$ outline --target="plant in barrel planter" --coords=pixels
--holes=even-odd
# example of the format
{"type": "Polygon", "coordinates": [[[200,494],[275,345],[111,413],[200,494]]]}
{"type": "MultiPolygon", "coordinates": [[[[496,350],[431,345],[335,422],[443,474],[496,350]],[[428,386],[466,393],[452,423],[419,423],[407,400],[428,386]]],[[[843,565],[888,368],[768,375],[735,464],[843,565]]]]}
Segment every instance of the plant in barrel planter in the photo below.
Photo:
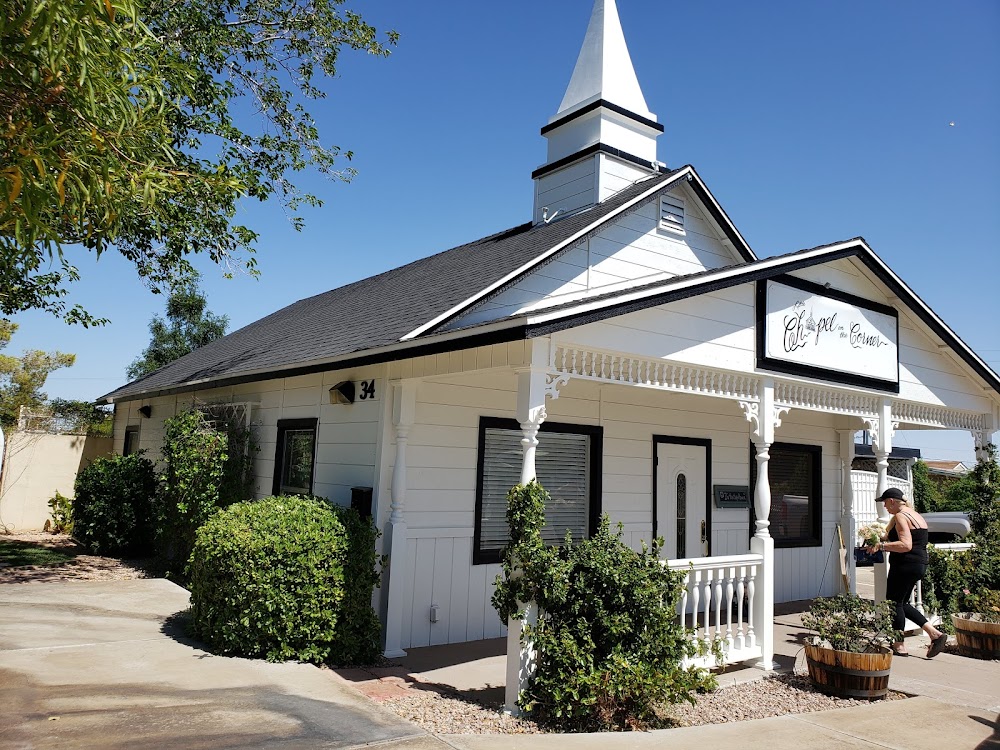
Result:
{"type": "Polygon", "coordinates": [[[833,597],[816,599],[803,617],[803,624],[818,633],[813,643],[807,643],[805,647],[809,676],[815,686],[822,692],[836,696],[869,699],[883,698],[887,693],[892,653],[890,645],[902,635],[892,627],[893,611],[891,603],[884,602],[878,603],[852,595],[840,595],[833,597]]]}
{"type": "Polygon", "coordinates": [[[959,650],[963,655],[982,659],[1000,659],[1000,591],[986,590],[980,594],[972,594],[966,590],[965,604],[969,611],[952,614],[952,623],[954,627],[959,650]]]}

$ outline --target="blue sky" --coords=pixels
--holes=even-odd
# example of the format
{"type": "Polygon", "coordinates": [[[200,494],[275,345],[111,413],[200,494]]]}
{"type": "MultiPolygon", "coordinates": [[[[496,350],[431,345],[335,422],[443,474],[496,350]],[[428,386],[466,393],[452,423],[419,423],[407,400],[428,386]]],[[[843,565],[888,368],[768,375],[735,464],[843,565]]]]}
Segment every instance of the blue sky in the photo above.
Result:
{"type": "MultiPolygon", "coordinates": [[[[678,2],[618,0],[621,20],[647,104],[666,128],[659,140],[659,158],[671,167],[693,164],[760,258],[860,235],[981,356],[1000,370],[1000,344],[996,299],[1000,266],[1000,8],[996,0],[838,2],[678,2]]],[[[590,16],[591,0],[417,3],[389,0],[352,4],[372,23],[401,32],[400,44],[387,61],[345,52],[327,99],[309,106],[327,142],[354,151],[359,176],[348,186],[305,175],[300,181],[327,201],[323,208],[306,212],[307,228],[295,233],[278,205],[245,204],[243,219],[260,231],[260,278],[225,279],[210,265],[201,266],[211,310],[230,317],[232,331],[294,301],[529,220],[532,194],[531,171],[545,161],[545,141],[537,131],[555,113],[569,79],[590,16]]],[[[113,322],[102,330],[83,330],[37,314],[22,314],[8,354],[29,347],[77,353],[77,365],[53,375],[46,386],[50,396],[93,399],[125,382],[124,370],[148,342],[148,321],[163,310],[163,298],[149,294],[126,263],[112,255],[75,258],[83,276],[71,298],[113,322]]],[[[971,437],[954,433],[899,433],[896,444],[923,448],[926,457],[971,458],[971,437]]]]}

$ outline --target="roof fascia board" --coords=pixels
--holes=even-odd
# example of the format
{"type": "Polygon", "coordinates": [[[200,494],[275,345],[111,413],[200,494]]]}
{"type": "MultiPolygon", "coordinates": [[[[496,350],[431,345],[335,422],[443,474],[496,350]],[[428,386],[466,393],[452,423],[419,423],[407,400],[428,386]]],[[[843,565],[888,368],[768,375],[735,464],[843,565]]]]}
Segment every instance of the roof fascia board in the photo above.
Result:
{"type": "Polygon", "coordinates": [[[724,210],[693,167],[689,167],[692,176],[691,181],[695,187],[695,192],[706,206],[719,227],[733,243],[736,250],[747,262],[758,261],[757,257],[724,210]]]}
{"type": "Polygon", "coordinates": [[[521,317],[507,319],[501,322],[478,326],[474,328],[437,334],[417,341],[397,343],[342,355],[333,358],[274,368],[261,368],[222,378],[205,378],[186,381],[174,386],[135,392],[118,398],[111,397],[114,391],[97,399],[97,403],[104,402],[109,404],[175,394],[195,390],[223,387],[268,379],[290,377],[375,364],[401,359],[505,342],[524,338],[526,319],[521,317]]]}
{"type": "Polygon", "coordinates": [[[485,288],[402,337],[399,341],[408,341],[433,329],[461,313],[496,290],[525,274],[565,248],[570,246],[586,235],[656,192],[684,178],[694,170],[690,167],[686,167],[662,182],[657,182],[648,189],[608,214],[587,225],[570,236],[485,288]]]}
{"type": "Polygon", "coordinates": [[[859,256],[860,260],[901,299],[907,300],[910,307],[917,315],[937,336],[950,345],[960,358],[980,376],[995,391],[996,395],[1000,395],[1000,376],[965,343],[941,318],[868,247],[868,252],[859,256]]]}
{"type": "Polygon", "coordinates": [[[766,259],[755,262],[752,267],[733,266],[691,279],[672,279],[664,282],[661,286],[621,295],[615,298],[584,303],[572,308],[528,316],[528,327],[559,325],[557,330],[600,320],[657,305],[707,293],[816,264],[818,257],[825,261],[833,260],[858,254],[857,242],[852,241],[797,255],[793,258],[766,259]],[[577,321],[567,326],[562,325],[563,320],[577,321]]]}

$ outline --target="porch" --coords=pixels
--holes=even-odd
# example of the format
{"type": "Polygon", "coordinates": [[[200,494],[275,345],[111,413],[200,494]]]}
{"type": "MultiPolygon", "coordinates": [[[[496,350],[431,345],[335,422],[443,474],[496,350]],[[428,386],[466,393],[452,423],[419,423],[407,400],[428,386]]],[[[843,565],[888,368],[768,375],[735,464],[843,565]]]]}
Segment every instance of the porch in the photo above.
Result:
{"type": "MultiPolygon", "coordinates": [[[[408,691],[433,691],[495,709],[503,705],[505,687],[506,639],[497,638],[488,640],[411,649],[405,657],[392,660],[385,668],[338,670],[339,675],[378,701],[406,695],[408,691]]],[[[894,660],[890,677],[890,688],[918,696],[926,696],[947,704],[995,712],[1000,704],[1000,663],[978,662],[947,652],[930,661],[921,657],[927,644],[926,636],[919,635],[906,638],[908,648],[915,657],[894,660]]],[[[801,616],[810,603],[806,600],[776,605],[774,618],[775,672],[780,673],[805,672],[803,642],[812,634],[801,625],[801,616]]],[[[767,674],[753,667],[733,665],[718,673],[720,688],[763,679],[767,674]]],[[[870,597],[873,592],[872,569],[859,570],[859,593],[870,597]]]]}

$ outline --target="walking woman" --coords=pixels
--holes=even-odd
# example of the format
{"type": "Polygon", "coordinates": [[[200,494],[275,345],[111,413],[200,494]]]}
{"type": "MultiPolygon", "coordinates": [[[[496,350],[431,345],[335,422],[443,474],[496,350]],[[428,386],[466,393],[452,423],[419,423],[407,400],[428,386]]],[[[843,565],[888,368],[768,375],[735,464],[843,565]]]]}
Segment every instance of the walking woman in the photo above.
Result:
{"type": "MultiPolygon", "coordinates": [[[[887,532],[878,546],[868,548],[869,552],[884,550],[889,552],[889,569],[886,592],[886,599],[895,603],[894,629],[902,631],[907,618],[921,627],[931,640],[926,656],[931,659],[943,650],[947,641],[947,635],[928,623],[926,617],[910,604],[910,598],[917,583],[924,575],[928,562],[927,544],[928,532],[926,520],[911,506],[898,488],[888,488],[879,499],[884,502],[886,510],[893,516],[887,526],[887,532]]],[[[901,640],[893,645],[893,653],[899,656],[909,656],[901,640]]]]}

